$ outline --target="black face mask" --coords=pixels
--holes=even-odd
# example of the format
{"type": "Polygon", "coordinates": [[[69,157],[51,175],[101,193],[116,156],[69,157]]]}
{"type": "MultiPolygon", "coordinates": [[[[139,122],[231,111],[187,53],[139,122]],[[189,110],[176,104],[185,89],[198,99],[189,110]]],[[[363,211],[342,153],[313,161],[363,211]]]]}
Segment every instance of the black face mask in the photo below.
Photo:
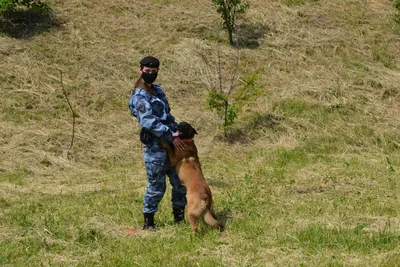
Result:
{"type": "Polygon", "coordinates": [[[151,73],[142,72],[141,78],[142,77],[145,83],[150,84],[154,82],[156,80],[158,72],[157,74],[157,72],[151,73]]]}

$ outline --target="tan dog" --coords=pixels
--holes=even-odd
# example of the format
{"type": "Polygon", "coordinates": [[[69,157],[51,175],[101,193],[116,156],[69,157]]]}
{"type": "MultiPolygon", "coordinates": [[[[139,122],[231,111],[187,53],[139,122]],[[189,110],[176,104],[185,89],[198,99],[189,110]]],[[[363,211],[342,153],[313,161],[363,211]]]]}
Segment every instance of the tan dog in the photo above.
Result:
{"type": "Polygon", "coordinates": [[[171,166],[176,168],[177,173],[183,183],[187,189],[188,211],[188,219],[194,232],[197,232],[197,218],[203,215],[204,221],[211,226],[217,228],[221,228],[220,224],[216,219],[212,207],[212,196],[211,191],[204,178],[198,157],[197,148],[192,139],[197,132],[191,125],[185,122],[181,122],[178,126],[178,131],[181,133],[179,137],[185,141],[186,145],[184,150],[175,150],[172,146],[165,144],[161,144],[167,150],[171,166]]]}

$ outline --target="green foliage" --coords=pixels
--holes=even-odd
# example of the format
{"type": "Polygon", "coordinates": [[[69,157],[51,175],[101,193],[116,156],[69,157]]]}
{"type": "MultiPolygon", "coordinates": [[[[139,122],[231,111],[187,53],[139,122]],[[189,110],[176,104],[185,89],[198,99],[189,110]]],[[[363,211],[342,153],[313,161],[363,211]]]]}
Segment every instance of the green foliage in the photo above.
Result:
{"type": "Polygon", "coordinates": [[[44,13],[50,11],[50,7],[45,3],[39,0],[0,0],[0,13],[10,13],[15,12],[17,8],[23,6],[27,8],[35,10],[44,13]]]}
{"type": "Polygon", "coordinates": [[[0,13],[6,12],[10,12],[15,8],[15,4],[13,0],[0,0],[0,13]]]}
{"type": "Polygon", "coordinates": [[[396,0],[394,3],[394,7],[400,11],[400,0],[396,0]]]}
{"type": "Polygon", "coordinates": [[[240,88],[233,94],[231,99],[229,99],[231,93],[222,91],[212,90],[209,91],[207,105],[210,109],[215,111],[223,120],[222,127],[225,131],[228,127],[233,125],[235,120],[238,116],[242,107],[250,103],[256,99],[261,94],[262,90],[262,86],[257,81],[258,77],[256,73],[252,75],[248,76],[243,86],[240,88]]]}
{"type": "Polygon", "coordinates": [[[224,112],[226,100],[226,97],[224,93],[223,92],[219,92],[215,90],[210,90],[212,91],[209,91],[208,99],[208,103],[207,103],[209,108],[216,111],[218,114],[222,115],[224,112]]]}
{"type": "Polygon", "coordinates": [[[393,18],[396,23],[399,24],[400,24],[400,0],[396,0],[394,3],[394,7],[399,11],[394,15],[394,18],[393,18]]]}
{"type": "Polygon", "coordinates": [[[217,8],[217,12],[221,14],[221,18],[223,19],[223,24],[228,33],[228,35],[229,41],[231,45],[234,45],[233,36],[234,31],[235,33],[236,23],[236,19],[238,15],[239,14],[243,14],[250,6],[250,5],[248,1],[237,0],[212,0],[212,1],[217,8]]]}
{"type": "Polygon", "coordinates": [[[257,74],[251,74],[253,75],[248,76],[243,87],[238,90],[235,94],[235,100],[240,103],[244,103],[246,102],[255,100],[261,94],[263,86],[257,82],[258,76],[257,74]]]}
{"type": "Polygon", "coordinates": [[[223,125],[222,125],[224,129],[232,125],[237,117],[239,113],[239,107],[233,103],[229,103],[227,99],[228,96],[222,92],[219,92],[215,90],[211,90],[210,92],[209,90],[208,101],[208,107],[213,110],[215,110],[220,117],[223,118],[223,125]]]}

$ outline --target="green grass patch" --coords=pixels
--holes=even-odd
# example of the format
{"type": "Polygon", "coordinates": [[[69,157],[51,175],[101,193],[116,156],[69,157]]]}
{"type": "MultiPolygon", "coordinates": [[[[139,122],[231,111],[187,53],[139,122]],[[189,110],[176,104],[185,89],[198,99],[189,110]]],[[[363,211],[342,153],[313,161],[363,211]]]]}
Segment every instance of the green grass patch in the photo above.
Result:
{"type": "Polygon", "coordinates": [[[0,182],[7,182],[14,183],[20,185],[22,185],[24,182],[24,178],[28,177],[33,172],[26,168],[22,168],[24,169],[19,169],[11,171],[5,172],[0,172],[0,182]]]}
{"type": "Polygon", "coordinates": [[[247,122],[245,126],[246,130],[250,129],[250,131],[255,133],[255,136],[257,136],[257,133],[261,133],[264,132],[259,130],[267,130],[272,132],[276,134],[283,133],[287,132],[286,128],[282,125],[283,117],[279,116],[269,113],[264,113],[256,112],[251,114],[244,120],[247,122]]]}
{"type": "Polygon", "coordinates": [[[282,168],[286,167],[290,165],[298,167],[301,167],[306,165],[310,162],[311,158],[312,157],[304,152],[304,151],[296,149],[291,150],[287,149],[279,149],[276,154],[276,157],[275,157],[273,166],[280,168],[282,168]]]}
{"type": "Polygon", "coordinates": [[[290,7],[293,6],[302,5],[308,3],[314,3],[320,1],[318,0],[284,0],[283,3],[288,6],[290,7]]]}
{"type": "MultiPolygon", "coordinates": [[[[137,203],[133,217],[130,208],[135,201],[126,193],[121,192],[117,194],[107,191],[99,191],[82,195],[58,196],[25,203],[16,203],[7,209],[2,225],[14,226],[17,230],[16,239],[7,238],[0,244],[0,264],[12,264],[19,265],[25,263],[28,257],[34,266],[40,265],[48,260],[56,264],[53,257],[71,253],[78,258],[83,258],[81,264],[88,266],[108,265],[113,266],[130,265],[165,266],[165,262],[174,262],[174,266],[184,266],[197,262],[203,266],[217,266],[220,262],[217,257],[203,255],[200,259],[187,258],[182,256],[176,259],[176,251],[181,255],[189,254],[198,256],[200,246],[219,246],[217,241],[219,232],[208,229],[203,225],[197,237],[190,232],[190,227],[186,224],[168,226],[163,220],[167,212],[158,213],[157,222],[162,231],[170,231],[170,234],[162,235],[156,232],[150,232],[144,237],[126,233],[124,226],[140,230],[140,225],[135,225],[134,220],[142,220],[140,209],[141,203],[137,203]]],[[[168,224],[172,221],[172,215],[168,212],[168,224]]]]}
{"type": "Polygon", "coordinates": [[[304,150],[298,149],[292,149],[294,150],[286,149],[278,149],[275,154],[271,159],[270,164],[273,170],[271,176],[275,179],[279,179],[277,180],[283,179],[288,176],[296,169],[300,169],[317,160],[312,156],[310,154],[306,154],[304,150]]]}
{"type": "Polygon", "coordinates": [[[390,251],[397,247],[400,243],[400,233],[397,231],[380,231],[375,233],[358,230],[362,226],[357,226],[352,229],[329,228],[321,225],[311,225],[303,229],[296,231],[293,238],[289,237],[283,239],[279,241],[283,243],[292,243],[303,248],[305,248],[312,252],[327,250],[337,250],[345,252],[355,252],[367,254],[372,252],[383,251],[390,251]]]}
{"type": "Polygon", "coordinates": [[[306,138],[303,142],[302,146],[303,148],[307,153],[326,154],[338,153],[340,151],[344,149],[344,145],[345,143],[342,137],[338,136],[333,136],[325,135],[327,136],[310,137],[306,138]]]}
{"type": "Polygon", "coordinates": [[[350,63],[352,64],[351,65],[364,72],[369,72],[370,70],[370,69],[364,62],[358,61],[354,61],[350,63]]]}
{"type": "MultiPolygon", "coordinates": [[[[333,123],[337,120],[342,119],[347,116],[354,116],[357,112],[354,103],[336,103],[327,105],[317,102],[309,102],[304,100],[298,99],[284,99],[286,100],[277,101],[272,104],[274,112],[281,114],[285,117],[296,117],[307,118],[311,123],[319,125],[329,123],[333,123]]],[[[332,92],[332,95],[337,94],[341,94],[341,92],[332,92]]]]}
{"type": "Polygon", "coordinates": [[[309,110],[311,105],[308,103],[302,100],[296,99],[287,99],[279,101],[273,103],[273,110],[284,115],[285,116],[298,116],[302,114],[307,110],[309,110]]]}
{"type": "Polygon", "coordinates": [[[380,148],[382,148],[385,153],[394,153],[399,151],[400,149],[400,133],[396,132],[390,133],[386,133],[378,135],[373,136],[374,140],[373,140],[376,145],[380,148]]]}
{"type": "Polygon", "coordinates": [[[374,45],[372,51],[373,59],[377,61],[382,63],[385,67],[390,69],[394,69],[397,67],[396,66],[393,55],[392,54],[389,50],[389,45],[387,40],[379,34],[376,34],[375,37],[374,45]]]}

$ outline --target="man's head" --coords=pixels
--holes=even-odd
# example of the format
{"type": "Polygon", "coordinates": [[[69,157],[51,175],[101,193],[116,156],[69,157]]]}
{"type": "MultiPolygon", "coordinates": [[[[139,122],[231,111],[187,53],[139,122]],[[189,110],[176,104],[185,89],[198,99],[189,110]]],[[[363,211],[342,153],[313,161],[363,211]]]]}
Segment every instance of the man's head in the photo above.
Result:
{"type": "Polygon", "coordinates": [[[156,80],[159,68],[160,63],[158,59],[154,57],[150,56],[145,56],[140,62],[140,70],[141,76],[146,84],[151,84],[156,80]]]}

